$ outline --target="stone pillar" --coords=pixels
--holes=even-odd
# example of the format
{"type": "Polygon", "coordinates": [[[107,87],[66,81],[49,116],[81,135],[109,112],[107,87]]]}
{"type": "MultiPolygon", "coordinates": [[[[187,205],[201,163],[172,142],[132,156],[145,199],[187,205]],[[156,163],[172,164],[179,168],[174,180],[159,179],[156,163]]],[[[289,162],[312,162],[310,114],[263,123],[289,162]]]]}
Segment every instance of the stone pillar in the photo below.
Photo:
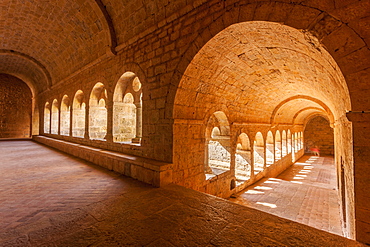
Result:
{"type": "MultiPolygon", "coordinates": [[[[108,142],[113,142],[113,101],[111,100],[107,100],[106,104],[107,112],[107,132],[105,137],[103,138],[108,142]]],[[[112,97],[109,98],[113,98],[113,95],[112,97]]]]}
{"type": "Polygon", "coordinates": [[[254,169],[255,161],[253,160],[255,160],[254,156],[255,156],[254,144],[254,140],[250,142],[251,146],[251,154],[250,161],[251,171],[250,180],[253,180],[255,178],[254,169]]]}
{"type": "Polygon", "coordinates": [[[69,105],[70,109],[70,112],[69,110],[70,114],[70,118],[69,129],[69,136],[73,136],[73,132],[72,134],[73,128],[73,103],[70,107],[69,105]]]}
{"type": "Polygon", "coordinates": [[[264,144],[264,171],[266,169],[267,165],[267,142],[265,137],[264,144]]]}
{"type": "Polygon", "coordinates": [[[370,134],[370,112],[363,112],[347,112],[347,118],[352,122],[353,140],[353,166],[354,186],[355,230],[355,239],[363,243],[370,244],[370,203],[369,205],[370,197],[369,187],[370,183],[370,140],[369,142],[370,134]]]}
{"type": "Polygon", "coordinates": [[[60,125],[61,127],[61,103],[63,102],[60,102],[58,112],[58,124],[57,129],[58,127],[57,132],[57,133],[60,137],[61,130],[60,125]]]}
{"type": "Polygon", "coordinates": [[[137,103],[135,103],[136,109],[136,135],[134,139],[133,138],[132,143],[140,143],[142,136],[142,106],[141,101],[137,103]]]}
{"type": "Polygon", "coordinates": [[[86,104],[85,109],[85,129],[84,138],[86,139],[90,139],[89,132],[89,111],[90,113],[89,107],[90,109],[89,104],[86,104]]]}

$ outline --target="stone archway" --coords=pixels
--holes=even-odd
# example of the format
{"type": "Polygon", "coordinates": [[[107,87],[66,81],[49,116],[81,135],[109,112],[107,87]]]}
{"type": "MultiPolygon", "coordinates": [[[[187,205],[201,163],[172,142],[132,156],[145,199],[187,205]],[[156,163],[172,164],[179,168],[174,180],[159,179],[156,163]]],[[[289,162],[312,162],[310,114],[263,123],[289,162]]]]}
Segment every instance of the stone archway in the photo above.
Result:
{"type": "MultiPolygon", "coordinates": [[[[223,107],[227,109],[230,122],[241,124],[255,126],[256,131],[267,126],[272,129],[280,125],[292,128],[297,135],[302,132],[305,121],[313,114],[326,114],[332,123],[336,122],[336,129],[351,135],[345,118],[346,112],[352,107],[346,83],[335,61],[315,37],[308,32],[301,31],[281,24],[269,22],[246,22],[232,25],[216,35],[200,49],[191,61],[183,75],[177,91],[174,106],[174,170],[175,176],[185,168],[193,171],[186,173],[193,175],[181,178],[189,187],[203,190],[210,193],[215,190],[208,190],[207,183],[202,180],[201,169],[196,167],[191,167],[187,164],[203,164],[195,155],[204,153],[204,140],[194,138],[194,132],[201,137],[203,129],[199,127],[199,122],[203,120],[210,109],[223,107]],[[175,145],[185,138],[192,148],[175,145]],[[176,154],[186,154],[186,158],[177,156],[176,154]]],[[[294,161],[303,154],[301,138],[297,138],[294,161]]],[[[350,159],[351,153],[343,153],[337,148],[339,155],[347,155],[346,159],[350,159]]],[[[276,137],[280,143],[274,146],[281,151],[281,137],[276,137]]],[[[225,184],[229,184],[228,178],[225,177],[225,184]]],[[[341,139],[342,135],[336,135],[336,139],[341,139]]],[[[345,190],[352,191],[350,185],[345,190]]],[[[238,131],[237,126],[231,130],[238,131]]],[[[278,129],[275,133],[280,133],[278,129]]]]}

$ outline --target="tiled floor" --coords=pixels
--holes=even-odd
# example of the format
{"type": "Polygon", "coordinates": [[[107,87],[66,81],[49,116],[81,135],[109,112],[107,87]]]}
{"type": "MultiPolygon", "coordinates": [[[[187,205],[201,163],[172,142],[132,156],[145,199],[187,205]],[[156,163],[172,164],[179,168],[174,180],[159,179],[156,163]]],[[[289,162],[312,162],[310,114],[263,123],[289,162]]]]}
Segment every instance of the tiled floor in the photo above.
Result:
{"type": "Polygon", "coordinates": [[[8,247],[25,246],[174,246],[363,246],[357,242],[287,220],[215,197],[178,186],[172,185],[162,188],[154,188],[116,173],[110,172],[30,141],[0,141],[0,246],[8,247]]]}
{"type": "Polygon", "coordinates": [[[339,204],[336,178],[336,174],[333,157],[304,156],[297,162],[276,178],[264,179],[249,187],[239,194],[237,198],[230,198],[231,201],[257,209],[288,219],[339,235],[343,235],[340,218],[340,209],[339,204]]]}

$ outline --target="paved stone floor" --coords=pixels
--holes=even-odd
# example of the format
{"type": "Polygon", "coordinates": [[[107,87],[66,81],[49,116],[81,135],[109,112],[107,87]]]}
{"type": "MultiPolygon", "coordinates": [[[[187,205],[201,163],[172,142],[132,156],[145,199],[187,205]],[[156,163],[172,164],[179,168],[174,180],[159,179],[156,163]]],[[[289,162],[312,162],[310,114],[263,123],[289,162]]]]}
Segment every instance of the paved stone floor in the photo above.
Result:
{"type": "Polygon", "coordinates": [[[127,246],[363,246],[357,242],[307,226],[219,198],[174,185],[161,188],[154,188],[134,180],[100,168],[30,141],[0,141],[0,246],[127,246]]]}
{"type": "Polygon", "coordinates": [[[231,201],[257,209],[288,219],[339,235],[343,235],[341,224],[339,203],[336,174],[333,157],[304,156],[276,178],[263,179],[238,194],[236,198],[230,198],[231,201]]]}

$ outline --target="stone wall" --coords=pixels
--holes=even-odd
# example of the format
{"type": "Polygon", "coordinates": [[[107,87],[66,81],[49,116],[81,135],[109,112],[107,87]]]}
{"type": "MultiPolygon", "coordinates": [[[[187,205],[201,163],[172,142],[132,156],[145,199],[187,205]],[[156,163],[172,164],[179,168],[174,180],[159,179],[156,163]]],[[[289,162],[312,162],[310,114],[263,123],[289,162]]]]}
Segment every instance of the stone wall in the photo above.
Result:
{"type": "Polygon", "coordinates": [[[17,78],[9,75],[0,74],[0,138],[29,138],[31,129],[32,94],[29,87],[24,82],[17,78]]]}
{"type": "MultiPolygon", "coordinates": [[[[307,111],[321,111],[328,114],[330,107],[338,119],[349,109],[360,111],[369,110],[369,50],[366,43],[370,36],[367,28],[369,1],[291,1],[268,1],[202,0],[198,1],[152,1],[145,6],[134,1],[125,7],[122,1],[104,1],[116,31],[118,45],[114,47],[116,55],[104,51],[104,30],[99,29],[101,35],[81,41],[76,53],[74,48],[67,49],[60,45],[64,52],[61,59],[61,52],[50,50],[54,45],[47,46],[46,58],[38,57],[34,49],[29,54],[39,58],[51,71],[52,90],[42,92],[38,96],[39,108],[43,109],[45,102],[59,101],[66,94],[72,99],[77,90],[82,90],[88,96],[98,80],[106,86],[108,93],[107,137],[112,139],[113,118],[112,114],[114,88],[121,75],[130,70],[138,75],[143,84],[143,138],[140,146],[117,145],[108,142],[92,141],[87,138],[53,137],[88,145],[174,163],[175,182],[188,187],[220,195],[219,188],[230,186],[228,175],[220,179],[220,186],[215,182],[205,181],[203,168],[205,147],[203,121],[208,111],[224,107],[234,114],[230,122],[249,121],[253,123],[263,123],[276,128],[270,121],[270,115],[279,101],[300,95],[310,95],[327,101],[327,109],[318,103],[307,106],[296,104],[307,111]],[[293,56],[279,57],[276,43],[260,49],[261,54],[246,54],[244,50],[235,49],[233,54],[225,55],[220,52],[221,47],[230,50],[229,38],[219,39],[210,52],[198,55],[205,58],[192,66],[188,66],[201,48],[221,31],[233,24],[251,21],[266,21],[284,24],[297,30],[306,30],[301,34],[309,41],[304,50],[312,50],[322,55],[325,49],[316,45],[321,41],[335,61],[331,59],[326,69],[314,63],[306,63],[307,70],[300,70],[299,76],[288,83],[285,78],[294,77],[294,72],[261,66],[266,61],[287,61],[285,68],[293,69],[299,59],[309,61],[309,57],[294,53],[293,56]],[[213,66],[212,61],[218,61],[225,58],[242,65],[239,70],[230,68],[231,74],[213,66]],[[340,68],[335,67],[334,71],[342,71],[346,81],[340,85],[337,80],[343,79],[339,75],[327,73],[337,62],[340,68]],[[257,82],[250,87],[238,91],[244,81],[257,82]],[[275,80],[279,74],[285,75],[283,80],[275,80]],[[306,78],[307,85],[303,87],[302,80],[306,78]],[[329,102],[328,98],[333,95],[335,100],[329,102]],[[285,87],[300,85],[293,89],[285,87]],[[262,92],[266,92],[267,97],[263,97],[262,92]],[[296,94],[283,94],[292,91],[296,94]],[[216,53],[218,57],[210,59],[216,53]],[[213,83],[204,83],[205,79],[213,83]],[[190,75],[196,76],[192,81],[190,75]],[[242,77],[247,74],[253,77],[242,77]],[[246,68],[252,70],[245,73],[246,68]],[[244,92],[252,92],[249,96],[244,92]],[[203,101],[195,101],[203,97],[203,101]],[[321,80],[316,80],[313,75],[321,80]],[[218,77],[210,79],[214,75],[218,77]]],[[[336,136],[340,146],[336,154],[344,157],[347,183],[346,196],[353,198],[353,176],[350,140],[342,138],[349,136],[350,129],[344,128],[336,136]]],[[[369,131],[361,127],[355,131],[355,158],[359,171],[369,167],[368,145],[363,133],[369,131]]],[[[358,225],[360,240],[370,243],[366,228],[370,228],[370,220],[365,216],[370,207],[364,204],[358,212],[358,225]]],[[[369,182],[357,172],[356,194],[361,199],[367,198],[364,188],[369,182]]],[[[286,119],[301,119],[300,108],[290,114],[283,114],[286,119]]],[[[75,45],[67,43],[80,33],[65,29],[74,36],[64,40],[68,48],[75,45]]],[[[246,37],[261,37],[258,35],[245,35],[239,44],[255,43],[246,37]]],[[[277,42],[283,35],[278,33],[273,40],[277,42]]],[[[82,13],[91,13],[85,5],[82,13]]],[[[40,123],[44,113],[40,110],[40,123]]],[[[19,34],[7,36],[20,38],[19,34]]],[[[59,40],[53,36],[47,40],[59,40]]],[[[314,61],[323,61],[320,56],[314,61]]],[[[40,47],[46,47],[44,43],[40,43],[40,47]]],[[[95,27],[93,22],[89,27],[95,27]]]]}
{"type": "Polygon", "coordinates": [[[308,153],[312,153],[311,148],[318,147],[320,151],[320,154],[327,155],[334,155],[334,130],[330,127],[330,123],[324,117],[318,116],[310,120],[307,124],[304,132],[305,152],[308,153]]]}

